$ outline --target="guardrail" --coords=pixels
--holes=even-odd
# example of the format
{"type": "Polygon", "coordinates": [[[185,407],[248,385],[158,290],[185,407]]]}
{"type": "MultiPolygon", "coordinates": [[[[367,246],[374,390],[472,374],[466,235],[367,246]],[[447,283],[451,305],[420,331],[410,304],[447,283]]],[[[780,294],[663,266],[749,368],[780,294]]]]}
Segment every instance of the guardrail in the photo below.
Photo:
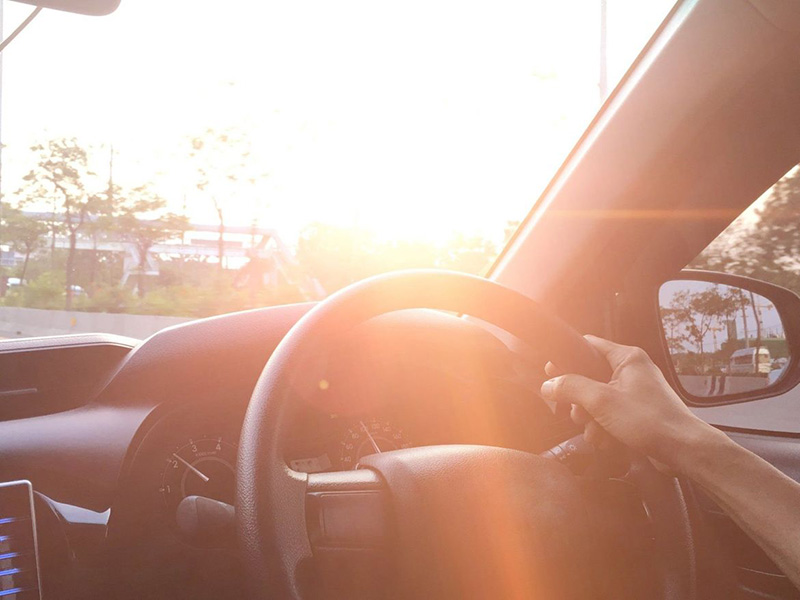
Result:
{"type": "Polygon", "coordinates": [[[161,329],[192,320],[190,318],[143,315],[50,310],[13,307],[0,307],[0,337],[11,338],[32,337],[81,333],[109,333],[143,340],[161,329]]]}
{"type": "Polygon", "coordinates": [[[679,380],[683,388],[692,395],[699,397],[710,397],[751,391],[767,387],[769,379],[765,376],[721,375],[678,375],[679,380]]]}

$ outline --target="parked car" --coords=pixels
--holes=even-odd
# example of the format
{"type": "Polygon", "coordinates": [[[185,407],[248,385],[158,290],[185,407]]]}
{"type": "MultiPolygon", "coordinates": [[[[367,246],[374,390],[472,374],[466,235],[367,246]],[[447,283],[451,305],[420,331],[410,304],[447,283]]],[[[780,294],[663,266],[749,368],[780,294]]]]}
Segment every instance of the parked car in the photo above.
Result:
{"type": "Polygon", "coordinates": [[[760,347],[756,348],[745,348],[734,351],[730,358],[728,369],[728,373],[733,374],[768,374],[772,369],[772,363],[769,351],[766,347],[760,347]]]}

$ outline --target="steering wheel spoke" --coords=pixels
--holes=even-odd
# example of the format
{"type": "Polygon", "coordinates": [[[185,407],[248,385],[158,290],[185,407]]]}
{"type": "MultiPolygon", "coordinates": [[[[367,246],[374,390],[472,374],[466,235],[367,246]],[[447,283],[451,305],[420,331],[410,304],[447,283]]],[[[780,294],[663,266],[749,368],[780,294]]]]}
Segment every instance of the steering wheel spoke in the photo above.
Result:
{"type": "Polygon", "coordinates": [[[306,526],[313,554],[315,598],[378,598],[389,574],[389,522],[388,492],[379,476],[373,470],[362,470],[312,474],[308,476],[306,496],[306,526]]]}

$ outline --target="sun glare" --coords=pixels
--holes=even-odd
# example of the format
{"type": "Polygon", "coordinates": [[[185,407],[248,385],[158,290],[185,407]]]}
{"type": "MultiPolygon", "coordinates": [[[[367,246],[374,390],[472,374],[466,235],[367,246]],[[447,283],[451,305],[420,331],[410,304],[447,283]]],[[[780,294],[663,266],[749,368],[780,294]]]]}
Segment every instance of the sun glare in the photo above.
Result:
{"type": "MultiPolygon", "coordinates": [[[[468,2],[415,0],[391,3],[366,0],[309,1],[123,0],[116,13],[97,19],[45,9],[2,54],[2,103],[0,199],[0,284],[12,282],[4,304],[37,308],[199,317],[271,305],[318,300],[349,284],[380,273],[409,268],[437,268],[484,275],[615,84],[668,11],[671,1],[607,0],[607,87],[600,85],[600,0],[468,2]]],[[[3,3],[6,36],[31,12],[29,5],[3,3]]]]}
{"type": "MultiPolygon", "coordinates": [[[[46,136],[75,137],[92,147],[94,169],[104,175],[113,145],[115,182],[151,181],[175,211],[186,211],[191,221],[216,222],[214,203],[198,189],[187,142],[209,129],[241,131],[248,139],[247,169],[253,180],[223,200],[232,222],[278,228],[290,244],[312,222],[367,229],[383,240],[422,240],[443,244],[455,234],[481,235],[501,244],[507,223],[521,219],[598,105],[598,2],[537,3],[514,0],[488,3],[422,2],[378,3],[362,1],[294,3],[205,2],[140,0],[123,2],[115,15],[93,20],[47,10],[4,54],[3,192],[14,190],[28,166],[26,147],[46,136]],[[55,52],[59,54],[58,69],[51,63],[55,52]],[[82,93],[55,93],[76,88],[82,93]]],[[[621,0],[609,2],[609,70],[617,78],[666,12],[668,2],[642,4],[621,0]]],[[[11,3],[6,13],[6,28],[12,27],[27,10],[11,3]]],[[[229,147],[234,163],[243,148],[229,147]]]]}

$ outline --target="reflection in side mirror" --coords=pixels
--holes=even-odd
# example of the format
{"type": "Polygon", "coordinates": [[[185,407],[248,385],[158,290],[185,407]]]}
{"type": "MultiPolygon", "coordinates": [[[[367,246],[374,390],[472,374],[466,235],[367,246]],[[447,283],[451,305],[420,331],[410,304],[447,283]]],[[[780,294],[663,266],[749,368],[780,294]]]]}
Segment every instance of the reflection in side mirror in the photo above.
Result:
{"type": "Polygon", "coordinates": [[[678,280],[665,282],[659,292],[660,312],[664,335],[678,381],[685,391],[692,396],[701,398],[726,396],[751,392],[763,391],[780,381],[789,365],[790,357],[782,318],[776,307],[769,299],[739,287],[696,280],[678,280]]]}

